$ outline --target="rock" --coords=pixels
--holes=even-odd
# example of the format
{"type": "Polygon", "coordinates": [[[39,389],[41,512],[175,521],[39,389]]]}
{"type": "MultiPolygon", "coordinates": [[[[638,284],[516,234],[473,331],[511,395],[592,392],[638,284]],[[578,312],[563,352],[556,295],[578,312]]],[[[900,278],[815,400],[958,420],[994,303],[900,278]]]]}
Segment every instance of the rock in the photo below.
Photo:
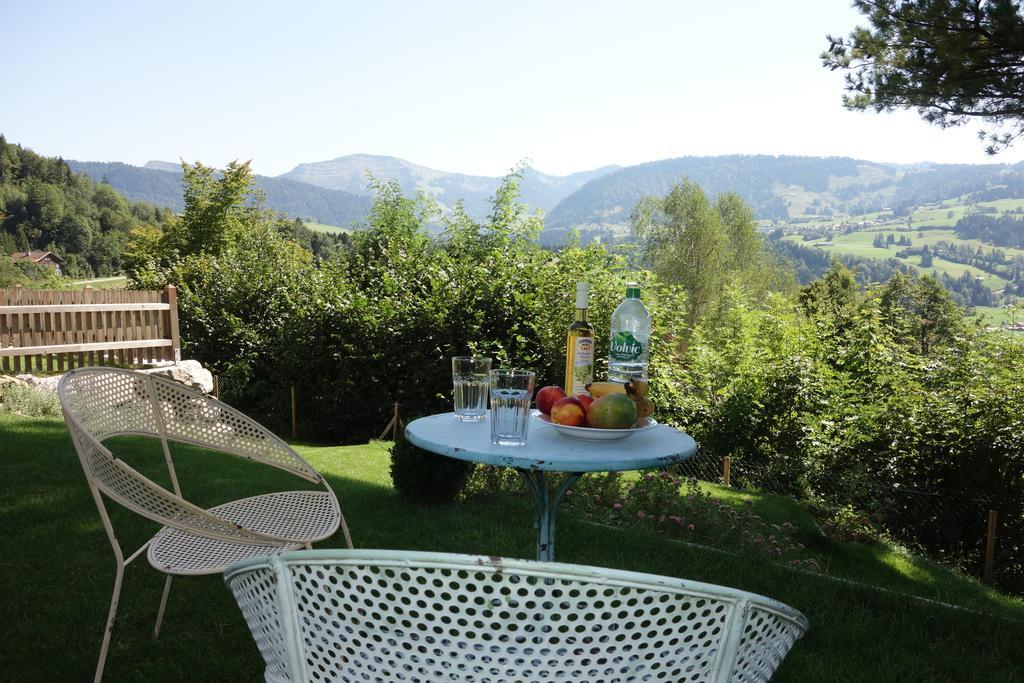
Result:
{"type": "Polygon", "coordinates": [[[176,365],[144,371],[149,373],[167,377],[186,385],[200,390],[204,393],[209,394],[213,391],[213,375],[196,360],[184,360],[176,365]]]}
{"type": "Polygon", "coordinates": [[[21,380],[26,386],[30,386],[42,391],[56,393],[58,384],[61,376],[55,376],[39,377],[29,374],[22,374],[15,376],[15,379],[21,380]]]}
{"type": "Polygon", "coordinates": [[[16,376],[0,375],[0,386],[7,385],[29,386],[28,382],[16,376]]]}

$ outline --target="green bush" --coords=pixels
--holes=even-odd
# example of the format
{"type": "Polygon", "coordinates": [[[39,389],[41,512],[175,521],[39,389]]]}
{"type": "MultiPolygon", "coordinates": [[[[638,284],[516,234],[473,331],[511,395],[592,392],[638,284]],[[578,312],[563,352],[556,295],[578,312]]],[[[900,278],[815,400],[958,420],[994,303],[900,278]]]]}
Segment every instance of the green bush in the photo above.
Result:
{"type": "Polygon", "coordinates": [[[391,475],[394,486],[401,496],[419,505],[444,505],[455,501],[466,485],[474,468],[474,463],[450,458],[427,451],[414,445],[402,436],[391,447],[391,475]]]}
{"type": "Polygon", "coordinates": [[[62,415],[59,401],[53,392],[41,390],[33,387],[10,383],[0,384],[0,407],[6,411],[29,417],[58,417],[62,415]]]}

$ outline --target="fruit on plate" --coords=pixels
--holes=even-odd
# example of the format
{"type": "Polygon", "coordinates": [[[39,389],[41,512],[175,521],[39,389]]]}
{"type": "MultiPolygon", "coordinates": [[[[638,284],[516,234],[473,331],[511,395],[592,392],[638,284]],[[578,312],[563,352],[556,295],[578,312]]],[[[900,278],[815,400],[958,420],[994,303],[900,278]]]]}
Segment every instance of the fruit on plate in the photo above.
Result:
{"type": "Polygon", "coordinates": [[[585,426],[587,423],[587,411],[581,401],[575,397],[567,396],[556,401],[551,408],[550,418],[553,423],[561,425],[572,426],[585,426]]]}
{"type": "Polygon", "coordinates": [[[565,391],[559,386],[546,386],[539,390],[536,395],[536,405],[538,410],[542,413],[550,416],[552,407],[556,401],[566,397],[565,391]]]}
{"type": "Polygon", "coordinates": [[[649,398],[642,398],[638,400],[634,399],[637,409],[637,419],[640,420],[648,417],[654,413],[654,404],[649,398]]]}
{"type": "Polygon", "coordinates": [[[609,393],[595,399],[586,413],[586,419],[587,425],[594,428],[609,429],[626,429],[632,427],[637,420],[637,404],[630,398],[623,393],[609,393]]]}
{"type": "Polygon", "coordinates": [[[579,394],[575,397],[584,405],[585,410],[588,410],[595,399],[593,397],[586,394],[579,394]]]}
{"type": "Polygon", "coordinates": [[[618,382],[609,382],[592,382],[586,385],[586,389],[591,396],[596,399],[612,393],[626,394],[626,385],[618,382]]]}
{"type": "Polygon", "coordinates": [[[635,400],[646,398],[649,391],[649,384],[646,380],[636,379],[631,379],[625,383],[624,388],[626,393],[635,400]]]}

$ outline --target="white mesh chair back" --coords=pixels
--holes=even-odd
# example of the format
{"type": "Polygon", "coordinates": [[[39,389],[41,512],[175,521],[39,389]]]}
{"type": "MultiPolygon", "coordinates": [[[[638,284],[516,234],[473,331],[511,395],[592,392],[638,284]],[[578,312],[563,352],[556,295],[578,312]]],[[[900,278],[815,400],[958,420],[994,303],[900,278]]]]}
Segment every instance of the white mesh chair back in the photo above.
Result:
{"type": "Polygon", "coordinates": [[[376,550],[294,551],[240,562],[225,570],[225,582],[234,594],[266,664],[267,681],[404,681],[430,683],[437,681],[495,682],[502,681],[731,681],[744,682],[767,681],[809,624],[803,615],[782,603],[744,591],[666,577],[573,565],[476,556],[376,550]]]}
{"type": "MultiPolygon", "coordinates": [[[[326,489],[324,497],[335,520],[341,519],[338,503],[323,477],[280,439],[254,421],[230,407],[176,382],[149,374],[110,368],[86,368],[72,371],[63,376],[58,386],[58,395],[70,434],[89,482],[109,497],[132,510],[166,526],[220,540],[246,544],[287,546],[295,543],[295,536],[256,531],[235,520],[225,519],[188,502],[176,491],[170,491],[142,475],[110,451],[102,442],[114,436],[141,435],[172,441],[187,443],[261,462],[287,471],[306,480],[320,484],[326,489]]],[[[313,538],[303,537],[302,541],[315,541],[325,536],[321,533],[313,538]]]]}
{"type": "Polygon", "coordinates": [[[286,470],[313,482],[320,483],[322,478],[311,466],[275,435],[247,416],[225,404],[168,378],[125,370],[106,368],[86,368],[67,373],[60,382],[58,392],[66,416],[70,414],[79,427],[100,443],[109,436],[138,434],[153,436],[196,445],[254,460],[286,470]]]}

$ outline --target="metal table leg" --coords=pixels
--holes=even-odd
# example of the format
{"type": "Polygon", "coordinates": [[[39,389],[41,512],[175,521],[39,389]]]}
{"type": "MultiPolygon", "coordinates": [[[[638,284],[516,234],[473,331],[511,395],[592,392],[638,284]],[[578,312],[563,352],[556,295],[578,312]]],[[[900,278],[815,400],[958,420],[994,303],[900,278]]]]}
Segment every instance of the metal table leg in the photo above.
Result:
{"type": "Polygon", "coordinates": [[[582,472],[570,473],[562,484],[552,497],[549,493],[544,471],[538,470],[516,469],[522,476],[534,496],[537,507],[535,526],[537,530],[537,560],[542,561],[554,561],[554,541],[557,511],[559,505],[567,490],[582,476],[582,472]]]}

